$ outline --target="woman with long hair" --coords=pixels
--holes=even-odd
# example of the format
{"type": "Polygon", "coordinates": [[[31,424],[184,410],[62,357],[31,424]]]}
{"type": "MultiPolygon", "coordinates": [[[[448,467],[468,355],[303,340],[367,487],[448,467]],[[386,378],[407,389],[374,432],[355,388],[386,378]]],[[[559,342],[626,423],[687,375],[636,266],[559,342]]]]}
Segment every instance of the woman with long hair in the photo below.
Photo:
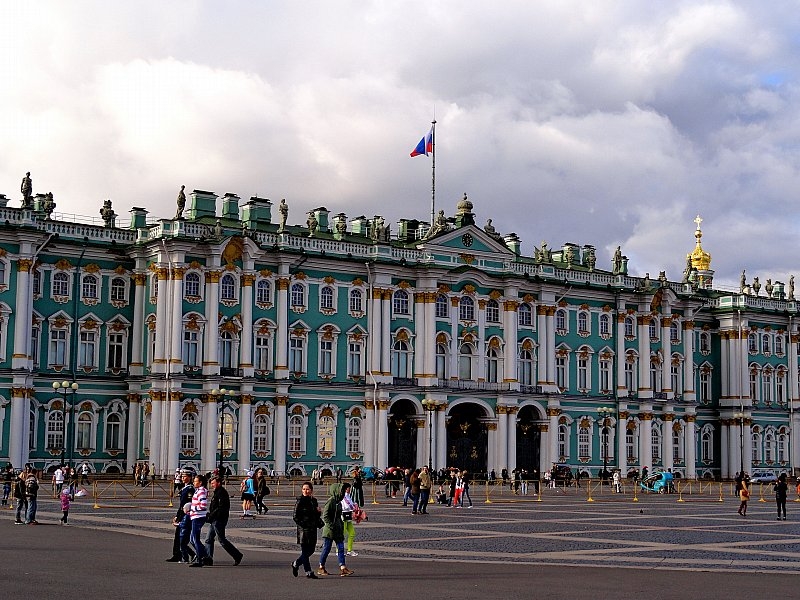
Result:
{"type": "Polygon", "coordinates": [[[297,498],[293,514],[293,519],[297,526],[297,541],[300,546],[301,552],[299,557],[291,563],[293,575],[298,576],[300,566],[302,566],[306,577],[312,579],[318,578],[311,568],[309,560],[315,549],[317,540],[317,529],[322,526],[321,512],[316,499],[313,495],[313,485],[310,481],[302,484],[301,496],[297,498]]]}
{"type": "Polygon", "coordinates": [[[255,498],[255,504],[258,516],[259,515],[268,513],[268,509],[263,502],[264,497],[270,493],[266,478],[264,468],[258,468],[255,472],[254,478],[255,498]]]}

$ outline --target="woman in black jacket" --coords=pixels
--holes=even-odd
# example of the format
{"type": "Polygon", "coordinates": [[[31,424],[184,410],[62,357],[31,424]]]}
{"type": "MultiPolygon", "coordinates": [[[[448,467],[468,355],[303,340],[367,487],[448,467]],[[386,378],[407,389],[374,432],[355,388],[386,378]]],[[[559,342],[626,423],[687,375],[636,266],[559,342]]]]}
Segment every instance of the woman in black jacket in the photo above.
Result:
{"type": "Polygon", "coordinates": [[[309,559],[315,549],[317,541],[317,529],[322,527],[321,512],[316,499],[313,495],[313,486],[309,481],[302,484],[302,495],[298,497],[294,510],[293,519],[297,526],[297,541],[301,549],[300,557],[291,563],[293,575],[297,578],[300,566],[304,567],[306,578],[317,579],[316,574],[312,571],[309,559]]]}

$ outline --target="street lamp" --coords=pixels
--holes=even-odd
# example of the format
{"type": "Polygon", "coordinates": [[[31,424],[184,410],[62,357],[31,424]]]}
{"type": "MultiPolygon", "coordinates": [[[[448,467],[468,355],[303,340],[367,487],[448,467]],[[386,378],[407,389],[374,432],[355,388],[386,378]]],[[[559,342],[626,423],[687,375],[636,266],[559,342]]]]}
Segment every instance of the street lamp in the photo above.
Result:
{"type": "Polygon", "coordinates": [[[742,411],[738,411],[733,414],[734,419],[738,421],[740,425],[740,477],[744,478],[744,445],[743,441],[744,427],[744,421],[745,415],[742,411]]]}
{"type": "Polygon", "coordinates": [[[421,402],[424,408],[428,413],[429,427],[429,469],[433,474],[433,455],[432,451],[433,443],[433,416],[439,405],[437,401],[429,398],[427,398],[421,402]]]}
{"type": "Polygon", "coordinates": [[[221,408],[219,418],[219,452],[218,475],[224,479],[225,474],[224,467],[225,433],[224,429],[225,425],[224,415],[229,401],[237,393],[233,390],[228,390],[224,388],[216,388],[211,390],[211,394],[215,399],[220,398],[221,408]]]}
{"type": "MultiPolygon", "coordinates": [[[[70,429],[74,429],[75,402],[74,397],[79,388],[79,383],[66,381],[60,382],[56,381],[51,385],[57,394],[63,394],[62,416],[63,430],[63,447],[61,455],[62,464],[65,458],[68,441],[66,421],[66,407],[68,394],[73,394],[73,400],[71,407],[70,429]]],[[[74,439],[73,444],[69,445],[70,451],[69,459],[67,463],[71,468],[72,458],[72,449],[74,445],[74,439]]]]}
{"type": "Polygon", "coordinates": [[[615,412],[614,408],[603,406],[598,409],[598,414],[602,417],[603,431],[602,429],[604,450],[603,455],[603,465],[602,480],[606,481],[609,475],[607,467],[608,459],[608,444],[610,417],[615,412]]]}

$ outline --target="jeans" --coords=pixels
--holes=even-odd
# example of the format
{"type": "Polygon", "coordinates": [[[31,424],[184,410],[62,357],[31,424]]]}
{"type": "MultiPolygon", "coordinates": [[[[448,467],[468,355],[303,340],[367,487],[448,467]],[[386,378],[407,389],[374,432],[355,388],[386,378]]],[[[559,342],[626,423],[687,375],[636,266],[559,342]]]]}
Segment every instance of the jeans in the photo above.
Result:
{"type": "Polygon", "coordinates": [[[314,552],[315,548],[315,544],[302,544],[301,542],[300,549],[301,547],[301,552],[300,556],[296,559],[295,564],[299,565],[303,567],[305,573],[311,572],[310,557],[314,552]]]}
{"type": "Polygon", "coordinates": [[[411,489],[410,487],[406,487],[404,491],[403,501],[403,505],[406,506],[411,495],[411,489]]]}
{"type": "Polygon", "coordinates": [[[36,515],[38,503],[37,501],[37,497],[28,497],[28,507],[26,517],[26,524],[36,520],[36,515]]]}
{"type": "Polygon", "coordinates": [[[182,520],[178,528],[179,532],[178,535],[181,558],[185,563],[190,561],[191,550],[189,546],[191,530],[191,521],[187,515],[185,515],[182,520]]]}
{"type": "Polygon", "coordinates": [[[27,513],[28,507],[28,503],[27,499],[23,498],[17,498],[16,517],[16,522],[22,522],[27,513]]]}
{"type": "Polygon", "coordinates": [[[464,487],[460,497],[460,506],[464,507],[463,506],[464,500],[465,495],[469,503],[469,506],[473,506],[471,498],[469,494],[469,489],[468,487],[464,487]]]}
{"type": "Polygon", "coordinates": [[[782,498],[776,498],[778,516],[780,519],[782,513],[783,518],[786,519],[786,497],[782,498]]]}
{"type": "Polygon", "coordinates": [[[191,520],[191,527],[190,540],[196,552],[196,560],[202,564],[203,559],[207,556],[206,548],[205,547],[200,539],[202,528],[206,521],[206,517],[199,517],[191,520]]]}
{"type": "Polygon", "coordinates": [[[2,506],[7,504],[11,489],[11,484],[9,483],[4,483],[3,488],[2,506]]]}
{"type": "Polygon", "coordinates": [[[220,546],[235,560],[240,560],[243,555],[226,537],[225,532],[227,520],[218,520],[209,523],[209,529],[205,541],[205,548],[208,556],[213,559],[214,551],[214,542],[216,537],[219,541],[220,546]]]}
{"type": "MultiPolygon", "coordinates": [[[[323,544],[320,556],[320,566],[324,568],[326,561],[331,549],[333,541],[331,538],[323,538],[323,544]]],[[[337,553],[338,561],[340,566],[346,566],[345,558],[344,541],[336,541],[337,549],[337,553]]]]}
{"type": "Polygon", "coordinates": [[[420,497],[420,493],[414,494],[413,492],[410,496],[410,497],[412,501],[412,513],[414,513],[418,512],[418,506],[420,497]]]}
{"type": "Polygon", "coordinates": [[[430,495],[430,489],[421,489],[420,493],[419,512],[423,513],[427,513],[427,506],[429,501],[430,495]]]}

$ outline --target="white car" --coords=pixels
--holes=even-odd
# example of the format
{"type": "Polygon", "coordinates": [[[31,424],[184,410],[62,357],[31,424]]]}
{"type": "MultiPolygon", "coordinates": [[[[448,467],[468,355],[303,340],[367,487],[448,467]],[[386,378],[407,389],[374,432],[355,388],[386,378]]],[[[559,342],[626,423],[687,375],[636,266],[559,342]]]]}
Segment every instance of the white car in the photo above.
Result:
{"type": "Polygon", "coordinates": [[[759,470],[753,473],[750,479],[751,484],[771,484],[776,482],[778,478],[772,471],[759,470]]]}

